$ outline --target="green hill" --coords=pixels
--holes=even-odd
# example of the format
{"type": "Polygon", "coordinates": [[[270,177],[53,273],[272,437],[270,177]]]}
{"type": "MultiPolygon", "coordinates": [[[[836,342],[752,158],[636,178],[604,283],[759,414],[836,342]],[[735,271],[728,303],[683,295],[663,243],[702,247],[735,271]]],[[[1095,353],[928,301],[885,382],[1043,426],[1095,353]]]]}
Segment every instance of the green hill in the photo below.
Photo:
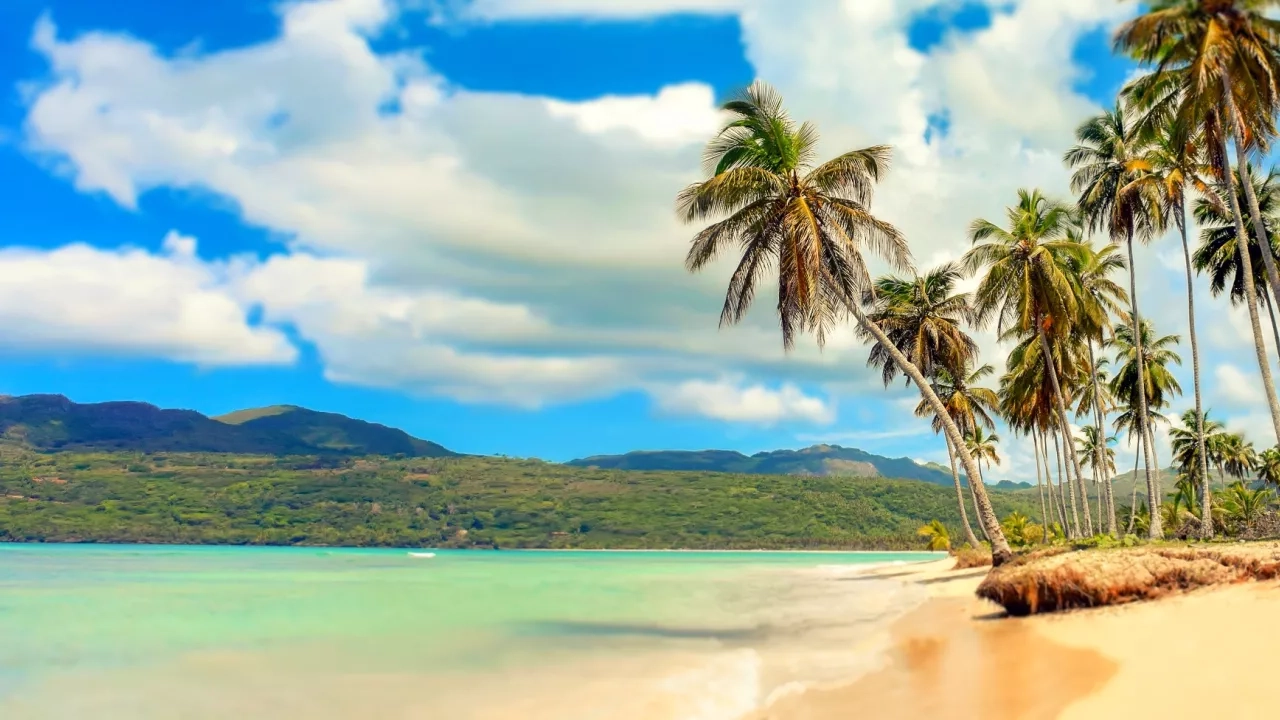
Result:
{"type": "Polygon", "coordinates": [[[719,450],[689,451],[638,451],[620,455],[595,456],[569,461],[568,465],[579,467],[596,467],[604,469],[652,470],[673,470],[754,474],[817,476],[872,477],[919,480],[938,485],[952,485],[953,481],[950,471],[932,464],[922,465],[909,458],[889,458],[837,445],[817,445],[800,450],[780,450],[763,452],[748,456],[738,452],[719,450]]]}
{"type": "MultiPolygon", "coordinates": [[[[702,472],[662,472],[606,470],[503,458],[356,458],[337,455],[289,458],[197,453],[76,452],[39,453],[0,446],[0,541],[202,543],[378,546],[614,548],[920,548],[915,529],[935,517],[951,525],[959,538],[955,492],[950,488],[914,481],[702,472]]],[[[1038,500],[1032,492],[992,492],[993,502],[1001,516],[1015,510],[1038,517],[1038,500]]]]}
{"type": "Polygon", "coordinates": [[[280,456],[330,454],[361,455],[381,454],[420,457],[448,456],[455,454],[436,444],[414,438],[399,430],[338,415],[285,406],[235,412],[220,421],[189,410],[169,410],[138,402],[75,403],[60,395],[0,396],[0,435],[4,440],[41,451],[88,450],[156,452],[201,452],[280,456]]]}
{"type": "Polygon", "coordinates": [[[294,406],[274,406],[265,408],[244,410],[213,418],[220,422],[240,427],[261,435],[283,436],[313,448],[329,451],[361,455],[406,455],[412,457],[442,457],[456,454],[435,443],[414,438],[401,430],[374,423],[354,419],[338,414],[320,412],[294,406]]]}

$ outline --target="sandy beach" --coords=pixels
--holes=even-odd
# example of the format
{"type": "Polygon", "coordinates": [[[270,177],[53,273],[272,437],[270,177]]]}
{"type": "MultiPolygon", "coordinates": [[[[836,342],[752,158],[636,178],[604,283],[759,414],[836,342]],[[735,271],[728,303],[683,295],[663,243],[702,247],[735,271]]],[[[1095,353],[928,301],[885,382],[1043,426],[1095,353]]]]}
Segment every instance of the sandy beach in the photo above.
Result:
{"type": "Polygon", "coordinates": [[[987,569],[951,571],[951,559],[911,567],[885,568],[868,574],[923,583],[932,598],[892,627],[890,649],[884,667],[844,687],[814,690],[777,701],[759,720],[831,720],[851,718],[980,718],[984,720],[1082,719],[1150,717],[1275,718],[1274,675],[1275,619],[1280,613],[1280,583],[1251,583],[1190,593],[1152,602],[1018,619],[1005,617],[1002,609],[973,595],[987,569]]]}

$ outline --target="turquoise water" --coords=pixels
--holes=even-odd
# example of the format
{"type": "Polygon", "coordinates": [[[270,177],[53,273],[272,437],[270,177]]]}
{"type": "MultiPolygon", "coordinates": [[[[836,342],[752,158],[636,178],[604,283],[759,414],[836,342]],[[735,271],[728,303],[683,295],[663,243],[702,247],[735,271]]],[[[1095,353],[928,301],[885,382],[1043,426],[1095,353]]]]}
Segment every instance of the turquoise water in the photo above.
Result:
{"type": "Polygon", "coordinates": [[[936,558],[931,554],[620,552],[438,552],[434,558],[413,558],[404,550],[47,545],[0,545],[0,717],[15,720],[54,718],[531,718],[628,718],[720,720],[739,716],[781,689],[857,673],[876,659],[866,646],[891,619],[920,600],[917,588],[851,575],[862,565],[936,558]]]}

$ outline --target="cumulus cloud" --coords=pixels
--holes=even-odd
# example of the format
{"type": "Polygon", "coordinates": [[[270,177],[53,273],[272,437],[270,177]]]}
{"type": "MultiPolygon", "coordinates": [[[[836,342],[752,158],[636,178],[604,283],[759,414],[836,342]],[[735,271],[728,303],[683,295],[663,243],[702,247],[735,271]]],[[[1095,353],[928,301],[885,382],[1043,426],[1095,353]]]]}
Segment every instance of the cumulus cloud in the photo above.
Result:
{"type": "MultiPolygon", "coordinates": [[[[691,82],[646,95],[574,101],[457,89],[413,49],[378,53],[369,44],[400,12],[390,0],[323,0],[285,5],[278,37],[239,49],[172,59],[141,40],[106,32],[62,38],[51,20],[39,23],[32,46],[49,64],[48,78],[32,91],[26,122],[26,141],[81,188],[132,208],[153,187],[201,188],[233,201],[247,221],[289,238],[289,253],[238,271],[228,302],[261,306],[266,323],[291,326],[318,349],[332,378],[455,397],[532,405],[646,387],[668,400],[726,385],[699,380],[729,369],[739,390],[838,385],[850,395],[879,391],[863,366],[865,350],[848,331],[836,334],[823,355],[808,347],[783,355],[771,306],[764,301],[740,328],[715,331],[726,265],[689,277],[680,266],[692,229],[678,225],[671,210],[675,192],[699,176],[700,145],[719,120],[711,88],[691,82]]],[[[875,210],[905,230],[921,266],[962,254],[965,228],[974,217],[1000,219],[1018,187],[1035,185],[1065,197],[1067,174],[1060,161],[1076,123],[1099,108],[1073,88],[1082,71],[1073,55],[1080,37],[1112,25],[1133,8],[1108,0],[991,2],[991,27],[950,34],[926,54],[909,47],[906,30],[920,13],[956,0],[818,0],[800,5],[778,0],[480,0],[452,5],[438,22],[578,17],[642,17],[677,11],[737,14],[750,63],[784,93],[795,116],[814,120],[823,132],[822,154],[885,141],[896,146],[896,166],[878,191],[875,210]],[[925,132],[945,114],[947,131],[925,132]]],[[[1159,327],[1174,331],[1183,326],[1174,267],[1143,251],[1143,301],[1159,327]]],[[[1002,352],[989,332],[981,337],[988,359],[999,365],[1002,352]]],[[[1218,342],[1209,323],[1208,349],[1239,341],[1238,330],[1218,342]]]]}
{"type": "Polygon", "coordinates": [[[160,255],[136,249],[104,250],[78,243],[53,250],[11,247],[0,250],[0,331],[8,351],[62,354],[98,354],[165,358],[208,366],[293,363],[298,352],[278,329],[249,324],[245,307],[231,291],[225,267],[203,263],[195,257],[195,240],[171,232],[160,255]]]}
{"type": "Polygon", "coordinates": [[[692,380],[669,386],[661,386],[651,390],[658,405],[664,411],[672,414],[696,416],[726,421],[770,425],[784,421],[800,421],[818,424],[829,424],[835,420],[835,408],[829,401],[807,395],[793,384],[785,383],[775,389],[759,384],[749,385],[743,383],[741,378],[723,378],[714,381],[692,380]]]}

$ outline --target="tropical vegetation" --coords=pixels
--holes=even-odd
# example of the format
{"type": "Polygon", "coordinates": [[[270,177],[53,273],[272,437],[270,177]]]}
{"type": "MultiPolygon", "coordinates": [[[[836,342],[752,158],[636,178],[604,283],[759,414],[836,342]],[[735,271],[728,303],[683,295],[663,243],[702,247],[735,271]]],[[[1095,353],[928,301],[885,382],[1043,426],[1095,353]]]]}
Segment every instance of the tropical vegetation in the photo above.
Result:
{"type": "Polygon", "coordinates": [[[686,265],[695,272],[730,247],[737,258],[721,316],[722,324],[741,321],[767,271],[775,271],[783,345],[790,350],[800,333],[813,332],[820,347],[837,322],[848,318],[870,348],[868,361],[887,386],[902,377],[921,394],[915,415],[930,420],[952,459],[956,509],[967,545],[979,544],[967,520],[968,499],[999,566],[1012,548],[1046,540],[1055,526],[1069,539],[1140,532],[1153,540],[1173,534],[1204,539],[1253,527],[1272,512],[1273,494],[1262,484],[1280,484],[1280,445],[1262,451],[1209,417],[1202,375],[1195,276],[1205,275],[1214,298],[1224,294],[1248,311],[1258,371],[1257,394],[1267,402],[1280,444],[1280,409],[1260,317],[1266,312],[1280,348],[1275,306],[1280,296],[1275,230],[1280,227],[1280,187],[1275,172],[1258,168],[1274,140],[1280,104],[1280,22],[1268,15],[1279,3],[1268,0],[1151,0],[1115,32],[1114,48],[1142,69],[1119,93],[1112,108],[1082,122],[1063,160],[1070,173],[1070,198],[1031,188],[1018,189],[1003,218],[975,219],[968,229],[969,250],[958,261],[923,270],[915,268],[906,237],[871,211],[872,192],[888,167],[890,148],[875,146],[816,161],[817,128],[791,120],[776,92],[760,82],[723,107],[731,118],[706,148],[707,177],[680,194],[681,219],[709,224],[696,235],[686,265]],[[996,520],[985,487],[982,466],[997,462],[997,423],[1031,442],[1039,512],[996,520]],[[1142,313],[1143,285],[1136,246],[1164,242],[1176,235],[1185,274],[1186,334],[1158,327],[1142,313]],[[1126,503],[1115,494],[1116,447],[1124,442],[1134,453],[1134,476],[1143,475],[1126,503]],[[1001,372],[983,361],[973,333],[989,329],[1009,348],[1001,372]],[[1189,350],[1192,404],[1175,425],[1168,415],[1184,391],[1174,373],[1189,350]],[[1165,488],[1158,440],[1168,425],[1177,481],[1165,488]],[[873,280],[867,269],[866,251],[886,261],[894,272],[873,280]],[[971,499],[962,491],[961,470],[970,482],[971,499]]]}

